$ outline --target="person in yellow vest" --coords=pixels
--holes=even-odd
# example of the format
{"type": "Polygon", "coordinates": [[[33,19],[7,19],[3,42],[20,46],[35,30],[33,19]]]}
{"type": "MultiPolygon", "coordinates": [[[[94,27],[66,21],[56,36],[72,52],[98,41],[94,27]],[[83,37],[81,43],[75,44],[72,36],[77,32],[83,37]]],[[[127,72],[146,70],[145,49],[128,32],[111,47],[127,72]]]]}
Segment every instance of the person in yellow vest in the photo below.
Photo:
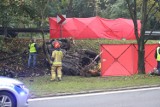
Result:
{"type": "Polygon", "coordinates": [[[60,43],[57,41],[56,40],[53,44],[53,45],[55,49],[56,50],[52,51],[52,58],[53,60],[51,68],[51,81],[53,81],[57,79],[58,76],[58,81],[61,81],[62,77],[62,65],[63,53],[60,49],[60,43]]]}
{"type": "Polygon", "coordinates": [[[159,44],[157,48],[156,47],[155,58],[157,61],[157,69],[156,70],[159,75],[160,73],[160,42],[159,40],[159,44]]]}
{"type": "Polygon", "coordinates": [[[37,49],[38,51],[38,45],[36,43],[36,39],[32,39],[30,44],[28,45],[29,51],[28,65],[28,68],[32,68],[31,67],[35,68],[36,64],[37,54],[38,54],[37,49]]]}

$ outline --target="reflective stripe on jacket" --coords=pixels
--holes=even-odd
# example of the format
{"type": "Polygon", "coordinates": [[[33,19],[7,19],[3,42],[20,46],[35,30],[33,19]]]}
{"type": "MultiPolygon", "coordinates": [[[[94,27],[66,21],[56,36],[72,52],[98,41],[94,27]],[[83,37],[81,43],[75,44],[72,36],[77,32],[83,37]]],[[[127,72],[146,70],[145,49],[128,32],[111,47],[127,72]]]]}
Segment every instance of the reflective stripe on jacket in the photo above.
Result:
{"type": "Polygon", "coordinates": [[[160,61],[160,56],[159,51],[160,47],[157,47],[157,61],[160,61]]]}
{"type": "Polygon", "coordinates": [[[62,66],[62,64],[63,52],[61,51],[56,50],[52,52],[52,58],[54,59],[53,64],[53,65],[58,66],[62,66]]]}
{"type": "Polygon", "coordinates": [[[35,43],[31,43],[30,45],[29,43],[29,51],[30,53],[34,53],[38,51],[36,51],[35,43]]]}

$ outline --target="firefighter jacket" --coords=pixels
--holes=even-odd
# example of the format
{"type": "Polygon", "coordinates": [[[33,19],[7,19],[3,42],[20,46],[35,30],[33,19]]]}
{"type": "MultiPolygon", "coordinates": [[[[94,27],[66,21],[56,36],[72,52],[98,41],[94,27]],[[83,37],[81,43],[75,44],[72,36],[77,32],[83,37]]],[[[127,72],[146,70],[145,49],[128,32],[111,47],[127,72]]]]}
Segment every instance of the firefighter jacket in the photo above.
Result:
{"type": "Polygon", "coordinates": [[[60,50],[54,50],[52,53],[52,57],[54,61],[53,62],[52,64],[55,66],[62,66],[63,52],[60,50]]]}

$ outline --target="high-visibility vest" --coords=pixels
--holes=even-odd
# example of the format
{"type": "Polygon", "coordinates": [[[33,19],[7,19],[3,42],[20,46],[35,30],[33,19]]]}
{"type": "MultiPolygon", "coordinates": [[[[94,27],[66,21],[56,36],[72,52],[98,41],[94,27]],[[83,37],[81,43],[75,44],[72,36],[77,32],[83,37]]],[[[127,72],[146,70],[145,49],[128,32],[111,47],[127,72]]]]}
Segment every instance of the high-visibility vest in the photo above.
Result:
{"type": "Polygon", "coordinates": [[[62,51],[58,51],[56,50],[52,52],[52,58],[54,59],[53,64],[53,65],[58,66],[62,66],[62,65],[63,52],[62,51]]]}
{"type": "Polygon", "coordinates": [[[157,47],[157,61],[160,61],[160,56],[159,51],[160,47],[157,47]]]}
{"type": "Polygon", "coordinates": [[[29,43],[29,49],[30,47],[29,51],[30,53],[34,53],[38,51],[36,51],[35,43],[31,43],[30,45],[29,43]]]}

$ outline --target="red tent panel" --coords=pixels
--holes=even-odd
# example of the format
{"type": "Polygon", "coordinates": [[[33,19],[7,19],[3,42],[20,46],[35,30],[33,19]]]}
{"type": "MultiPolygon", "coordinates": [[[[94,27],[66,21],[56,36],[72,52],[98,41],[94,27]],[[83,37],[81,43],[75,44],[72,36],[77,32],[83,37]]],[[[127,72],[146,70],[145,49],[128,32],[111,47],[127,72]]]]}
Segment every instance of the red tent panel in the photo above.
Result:
{"type": "Polygon", "coordinates": [[[77,35],[78,31],[77,33],[77,27],[74,23],[73,19],[72,18],[68,18],[62,27],[62,29],[61,29],[59,24],[57,24],[56,18],[49,18],[50,26],[50,38],[61,38],[61,36],[60,32],[61,34],[60,30],[62,30],[62,38],[72,37],[70,36],[75,35],[77,35]]]}
{"type": "MultiPolygon", "coordinates": [[[[106,32],[108,33],[112,33],[108,35],[112,35],[112,39],[122,39],[124,38],[128,40],[132,40],[136,39],[134,32],[134,25],[132,20],[128,19],[120,18],[112,20],[114,19],[103,19],[105,18],[101,19],[103,24],[105,25],[113,31],[111,32],[106,32]]],[[[138,30],[140,36],[140,34],[141,24],[139,19],[137,22],[138,24],[138,30]]]]}
{"type": "Polygon", "coordinates": [[[103,52],[101,56],[101,61],[102,67],[101,72],[102,70],[102,76],[125,76],[132,75],[136,73],[137,73],[137,69],[133,68],[137,65],[131,61],[137,58],[137,56],[133,54],[136,50],[136,48],[132,45],[101,45],[101,51],[103,52]]]}
{"type": "Polygon", "coordinates": [[[145,46],[145,67],[146,73],[147,73],[153,70],[154,66],[155,68],[157,64],[157,61],[155,59],[154,54],[155,56],[155,52],[157,45],[155,44],[149,44],[145,46]]]}
{"type": "MultiPolygon", "coordinates": [[[[126,76],[133,75],[138,73],[138,46],[134,44],[127,44],[119,45],[121,44],[115,45],[107,45],[103,44],[102,46],[101,44],[101,50],[103,53],[101,55],[101,66],[102,64],[101,71],[101,75],[104,76],[126,76]]],[[[157,62],[155,58],[154,57],[155,52],[157,45],[155,44],[148,44],[146,45],[145,46],[145,72],[147,73],[153,70],[153,68],[157,66],[157,62]]]]}
{"type": "Polygon", "coordinates": [[[95,38],[108,38],[104,35],[104,31],[108,29],[104,26],[102,26],[101,22],[101,18],[99,17],[93,17],[91,18],[74,18],[74,21],[78,28],[79,33],[75,38],[79,39],[82,38],[87,38],[89,39],[92,38],[90,39],[95,38]]]}
{"type": "MultiPolygon", "coordinates": [[[[101,68],[102,66],[101,72],[102,76],[107,75],[108,74],[109,76],[108,72],[107,71],[112,64],[113,62],[114,64],[114,57],[112,57],[111,53],[108,52],[105,48],[106,47],[101,46],[101,52],[102,50],[101,59],[101,68]]],[[[105,45],[104,44],[104,46],[105,46],[105,45]]]]}
{"type": "MultiPolygon", "coordinates": [[[[122,66],[128,71],[129,75],[132,75],[137,73],[137,69],[135,69],[135,67],[138,68],[137,67],[134,61],[136,61],[137,57],[137,54],[134,54],[138,52],[137,51],[135,47],[132,46],[134,45],[129,45],[127,49],[124,51],[123,50],[123,55],[122,53],[120,57],[119,58],[119,62],[121,63],[121,67],[122,66]]],[[[122,46],[119,48],[123,47],[125,46],[122,46]]]]}
{"type": "Polygon", "coordinates": [[[107,75],[105,76],[129,76],[130,74],[120,63],[115,61],[112,65],[112,66],[109,67],[107,71],[107,75]]]}
{"type": "MultiPolygon", "coordinates": [[[[66,23],[62,24],[62,29],[58,23],[57,23],[56,18],[49,18],[50,28],[50,38],[61,38],[61,32],[62,34],[62,38],[65,38],[72,37],[75,39],[94,39],[98,38],[115,39],[121,39],[125,38],[126,39],[135,39],[134,31],[134,27],[133,22],[131,19],[125,19],[121,18],[113,20],[111,19],[106,19],[99,17],[81,18],[66,18],[66,23]]],[[[138,21],[138,31],[140,31],[140,27],[141,27],[140,21],[138,21]]]]}
{"type": "MultiPolygon", "coordinates": [[[[145,47],[145,60],[144,58],[145,62],[145,73],[148,73],[153,70],[153,67],[154,69],[157,65],[157,63],[154,57],[155,52],[157,45],[158,44],[146,44],[145,47]]],[[[136,51],[137,55],[138,57],[138,52],[137,54],[138,50],[138,45],[136,45],[134,44],[135,47],[137,51],[137,53],[136,51]]],[[[138,63],[138,58],[136,62],[138,63]]]]}

